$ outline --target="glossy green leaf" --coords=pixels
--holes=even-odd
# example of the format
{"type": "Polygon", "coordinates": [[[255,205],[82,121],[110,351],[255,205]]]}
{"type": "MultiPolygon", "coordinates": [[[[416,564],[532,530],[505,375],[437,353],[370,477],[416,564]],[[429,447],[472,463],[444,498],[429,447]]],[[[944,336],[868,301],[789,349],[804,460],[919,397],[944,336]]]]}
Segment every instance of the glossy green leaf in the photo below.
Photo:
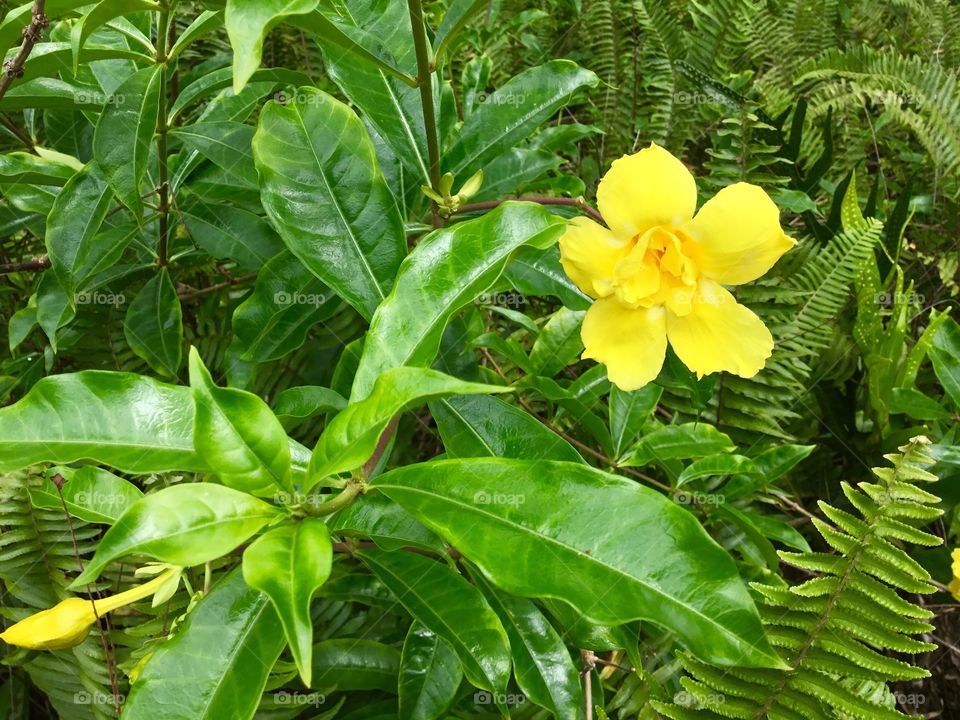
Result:
{"type": "Polygon", "coordinates": [[[621,461],[622,466],[638,467],[669,459],[703,457],[713,454],[732,451],[735,447],[729,437],[711,425],[704,423],[684,423],[686,424],[665,426],[653,431],[642,437],[638,443],[625,454],[621,461]]]}
{"type": "Polygon", "coordinates": [[[454,701],[463,676],[462,668],[455,652],[445,640],[419,623],[414,622],[410,627],[403,645],[399,671],[399,720],[434,720],[443,717],[454,701]]]}
{"type": "Polygon", "coordinates": [[[726,453],[721,453],[701,458],[693,462],[683,470],[677,478],[675,485],[679,487],[694,480],[709,477],[733,475],[759,475],[760,471],[756,467],[752,459],[741,455],[726,453]]]}
{"type": "MultiPolygon", "coordinates": [[[[212,94],[231,87],[232,79],[232,70],[228,67],[208,72],[184,87],[171,106],[168,115],[168,124],[173,126],[175,122],[187,109],[200,100],[212,94]]],[[[254,88],[247,88],[238,96],[229,91],[223,97],[241,97],[251,89],[257,100],[261,99],[263,91],[261,85],[265,87],[275,87],[280,84],[297,86],[311,83],[311,78],[304,73],[295,70],[279,68],[261,68],[252,75],[248,84],[254,88]]],[[[223,118],[236,120],[238,118],[223,118]]]]}
{"type": "Polygon", "coordinates": [[[337,513],[330,521],[331,530],[341,535],[365,539],[369,538],[382,548],[389,551],[396,550],[406,547],[419,547],[437,552],[443,552],[446,546],[437,536],[396,503],[382,495],[370,493],[364,496],[337,513]]]}
{"type": "Polygon", "coordinates": [[[38,280],[35,294],[36,306],[36,321],[49,339],[51,351],[58,352],[59,336],[58,330],[72,321],[76,313],[71,304],[71,300],[54,271],[49,270],[42,273],[38,280]]]}
{"type": "Polygon", "coordinates": [[[585,312],[575,311],[563,307],[551,316],[544,325],[530,352],[530,362],[533,373],[547,377],[553,377],[578,358],[583,349],[583,344],[580,338],[580,329],[585,312]]]}
{"type": "Polygon", "coordinates": [[[64,503],[72,516],[88,522],[113,524],[128,507],[143,497],[143,493],[132,483],[105,470],[91,466],[76,468],[65,466],[54,466],[46,472],[47,479],[40,487],[28,487],[32,505],[38,508],[62,510],[64,503]],[[53,479],[59,476],[61,488],[59,493],[53,479]]]}
{"type": "Polygon", "coordinates": [[[951,418],[951,414],[943,405],[914,388],[891,388],[889,407],[891,413],[903,413],[916,420],[943,420],[951,418]]]}
{"type": "Polygon", "coordinates": [[[254,715],[272,668],[284,646],[284,637],[280,623],[267,596],[248,587],[238,569],[217,583],[187,616],[175,636],[159,645],[132,686],[123,712],[124,720],[156,720],[161,713],[164,720],[250,720],[254,715]]]}
{"type": "Polygon", "coordinates": [[[285,248],[277,234],[265,219],[246,210],[227,205],[211,204],[203,202],[194,202],[180,207],[184,223],[195,243],[214,258],[235,260],[240,268],[249,271],[266,270],[266,264],[285,248]]]}
{"type": "Polygon", "coordinates": [[[946,393],[951,399],[955,407],[960,408],[960,325],[951,318],[944,321],[934,338],[933,345],[928,352],[935,372],[946,393]]]}
{"type": "Polygon", "coordinates": [[[0,471],[11,471],[41,462],[69,463],[82,460],[104,464],[129,473],[146,473],[172,470],[205,471],[209,469],[202,456],[195,451],[193,441],[194,403],[188,388],[160,383],[146,377],[128,373],[97,371],[56,375],[42,379],[17,403],[0,409],[0,471]]]}
{"type": "Polygon", "coordinates": [[[101,0],[74,25],[71,31],[71,44],[74,58],[73,67],[76,73],[79,64],[80,53],[90,35],[97,29],[116,17],[140,11],[153,11],[159,9],[159,4],[150,0],[101,0]]]}
{"type": "Polygon", "coordinates": [[[133,553],[149,556],[159,561],[187,567],[213,560],[231,551],[251,537],[265,525],[279,517],[280,511],[265,502],[240,491],[212,483],[188,483],[168,487],[146,496],[131,505],[103,536],[93,557],[70,587],[80,589],[97,578],[106,566],[112,562],[133,553]]]}
{"type": "Polygon", "coordinates": [[[113,201],[113,191],[95,167],[88,166],[71,178],[57,196],[47,220],[45,241],[52,268],[68,293],[72,293],[81,278],[76,276],[76,270],[87,265],[95,237],[113,201]]]}
{"type": "Polygon", "coordinates": [[[267,594],[279,616],[301,678],[307,687],[311,686],[313,640],[313,624],[310,613],[310,604],[314,593],[329,577],[332,565],[332,546],[327,526],[321,519],[307,518],[299,522],[280,526],[260,536],[244,551],[242,565],[244,579],[248,585],[267,594]]]}
{"type": "Polygon", "coordinates": [[[291,458],[288,438],[280,422],[263,400],[249,392],[233,388],[222,388],[215,385],[208,370],[204,366],[195,348],[190,348],[190,381],[196,399],[195,447],[224,484],[253,494],[270,495],[278,490],[291,488],[291,458]]]}
{"type": "Polygon", "coordinates": [[[4,184],[15,183],[25,183],[45,185],[63,186],[82,166],[77,167],[75,159],[66,156],[56,157],[42,157],[28,152],[13,152],[0,155],[0,183],[4,184]]]}
{"type": "Polygon", "coordinates": [[[373,484],[476,563],[495,584],[510,593],[528,597],[555,597],[570,603],[586,618],[601,624],[620,624],[641,618],[673,631],[698,656],[713,663],[770,666],[779,663],[765,640],[757,612],[730,556],[717,545],[690,514],[660,494],[637,483],[578,464],[557,462],[480,459],[437,461],[391,470],[373,484]]]}
{"type": "Polygon", "coordinates": [[[809,456],[816,447],[815,445],[803,445],[785,444],[770,448],[760,453],[753,458],[754,464],[768,482],[778,479],[804,459],[809,456]]]}
{"type": "Polygon", "coordinates": [[[223,10],[205,10],[196,17],[180,34],[173,46],[168,51],[168,61],[173,61],[188,47],[196,40],[219,29],[223,22],[223,10]]]}
{"type": "Polygon", "coordinates": [[[492,286],[506,266],[513,251],[524,245],[546,246],[556,240],[563,231],[564,223],[540,206],[530,203],[507,202],[482,217],[439,230],[423,238],[401,265],[394,289],[377,310],[366,338],[363,355],[355,378],[351,400],[362,399],[369,394],[378,376],[387,369],[406,365],[428,366],[434,359],[445,325],[454,313],[492,286]]]}
{"type": "Polygon", "coordinates": [[[444,14],[434,40],[434,53],[437,58],[442,58],[459,34],[474,15],[478,13],[486,4],[485,0],[453,0],[444,14]]]}
{"type": "Polygon", "coordinates": [[[317,7],[319,0],[227,0],[224,18],[224,22],[233,52],[233,89],[236,94],[240,92],[260,65],[264,38],[270,29],[290,16],[310,12],[317,7]]]}
{"type": "Polygon", "coordinates": [[[400,663],[400,652],[394,648],[379,642],[363,639],[330,639],[316,644],[313,649],[313,688],[335,687],[339,691],[364,691],[379,690],[393,694],[397,693],[397,681],[400,663]]]}
{"type": "Polygon", "coordinates": [[[172,378],[176,378],[182,359],[183,332],[181,304],[168,270],[164,267],[149,280],[133,298],[128,307],[124,321],[124,334],[131,349],[148,363],[155,372],[172,378]]]}
{"type": "Polygon", "coordinates": [[[156,131],[162,77],[161,66],[155,65],[133,73],[108,99],[97,123],[94,138],[94,154],[98,165],[119,200],[134,212],[137,217],[141,217],[143,208],[141,183],[146,174],[151,141],[156,131]]]}
{"type": "Polygon", "coordinates": [[[500,620],[479,591],[447,565],[414,553],[365,550],[357,554],[416,620],[449,643],[459,658],[466,676],[475,686],[494,692],[504,692],[510,675],[510,657],[508,640],[500,620]]]}
{"type": "Polygon", "coordinates": [[[446,170],[465,177],[480,169],[496,156],[514,147],[522,140],[528,137],[545,121],[568,102],[573,95],[582,88],[596,86],[600,79],[593,73],[568,60],[552,60],[542,65],[523,71],[488,96],[466,119],[457,141],[444,157],[446,170]]]}
{"type": "Polygon", "coordinates": [[[449,395],[495,393],[509,391],[506,387],[467,382],[431,369],[406,367],[398,367],[381,374],[369,396],[348,406],[331,420],[318,441],[310,464],[308,485],[330,475],[359,468],[374,452],[379,438],[391,420],[398,414],[411,406],[449,395]]]}
{"type": "Polygon", "coordinates": [[[339,411],[346,407],[347,401],[338,393],[328,388],[320,386],[302,386],[287,389],[278,393],[274,402],[274,410],[277,415],[298,418],[305,418],[333,410],[339,411]]]}
{"type": "Polygon", "coordinates": [[[181,127],[173,131],[171,135],[181,140],[188,149],[198,152],[216,165],[248,186],[255,189],[258,185],[258,178],[252,155],[251,145],[255,128],[240,122],[232,121],[207,121],[181,127]]]}
{"type": "Polygon", "coordinates": [[[562,638],[533,602],[526,598],[512,596],[497,589],[481,578],[478,582],[491,605],[500,618],[508,634],[517,684],[527,699],[547,709],[559,720],[581,720],[584,716],[584,700],[579,673],[562,638]]]}
{"type": "Polygon", "coordinates": [[[368,319],[389,291],[400,262],[407,250],[401,215],[379,169],[373,144],[362,122],[349,107],[318,89],[303,87],[288,104],[269,103],[262,112],[253,143],[254,158],[259,172],[263,205],[289,248],[309,269],[368,319]]]}
{"type": "Polygon", "coordinates": [[[451,397],[431,403],[430,408],[449,458],[485,457],[490,456],[532,460],[543,459],[584,462],[580,455],[569,443],[526,412],[498,398],[483,395],[451,397]]]}
{"type": "Polygon", "coordinates": [[[631,444],[641,430],[643,425],[653,413],[662,394],[662,387],[651,383],[638,390],[632,391],[624,391],[615,386],[611,388],[608,402],[610,428],[615,456],[619,456],[622,451],[631,444]]]}
{"type": "Polygon", "coordinates": [[[542,249],[530,247],[519,250],[504,272],[504,279],[523,295],[544,296],[555,296],[567,307],[573,310],[587,310],[592,303],[592,299],[580,291],[565,274],[560,264],[559,248],[555,245],[542,249]]]}

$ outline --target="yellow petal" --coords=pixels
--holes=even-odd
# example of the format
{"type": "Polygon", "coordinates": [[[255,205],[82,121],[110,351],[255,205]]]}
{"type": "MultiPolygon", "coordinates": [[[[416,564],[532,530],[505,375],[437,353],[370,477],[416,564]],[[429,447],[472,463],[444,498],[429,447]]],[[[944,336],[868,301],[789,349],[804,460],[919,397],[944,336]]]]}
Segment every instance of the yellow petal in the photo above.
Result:
{"type": "Polygon", "coordinates": [[[692,218],[696,205],[696,185],[693,177],[680,160],[658,145],[652,145],[632,155],[623,156],[614,162],[599,184],[597,198],[599,210],[609,228],[617,235],[631,237],[657,225],[678,226],[692,218]]]}
{"type": "Polygon", "coordinates": [[[629,251],[631,243],[628,239],[619,239],[608,230],[597,223],[585,217],[575,217],[567,226],[566,230],[559,240],[561,263],[568,277],[585,293],[595,298],[608,296],[613,292],[613,284],[614,268],[619,259],[629,251]]]}
{"type": "Polygon", "coordinates": [[[682,230],[692,241],[685,244],[684,250],[689,253],[703,275],[722,284],[736,285],[752,281],[766,273],[782,255],[795,246],[796,241],[784,234],[779,221],[779,209],[762,188],[746,183],[737,183],[721,190],[703,206],[694,218],[683,226],[682,230]]]}
{"type": "Polygon", "coordinates": [[[773,338],[761,320],[751,311],[737,302],[730,292],[713,281],[701,278],[689,313],[683,316],[667,312],[667,334],[676,354],[687,367],[701,376],[715,372],[726,371],[744,377],[751,377],[762,369],[773,348],[773,338]]]}
{"type": "Polygon", "coordinates": [[[0,638],[9,644],[36,650],[55,650],[67,648],[77,645],[85,639],[97,617],[91,601],[78,598],[68,598],[52,608],[39,612],[20,621],[0,634],[0,638]]]}
{"type": "Polygon", "coordinates": [[[581,334],[585,349],[582,357],[594,359],[606,365],[609,380],[623,390],[633,390],[643,387],[657,376],[663,364],[666,348],[666,311],[661,307],[631,309],[624,306],[612,297],[596,301],[584,317],[581,334]]]}

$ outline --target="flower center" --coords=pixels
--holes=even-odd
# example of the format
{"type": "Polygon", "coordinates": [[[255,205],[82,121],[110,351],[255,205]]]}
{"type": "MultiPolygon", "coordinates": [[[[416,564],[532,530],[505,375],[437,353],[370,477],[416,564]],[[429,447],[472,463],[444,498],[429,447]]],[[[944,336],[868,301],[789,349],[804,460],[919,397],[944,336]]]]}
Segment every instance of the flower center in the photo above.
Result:
{"type": "Polygon", "coordinates": [[[690,239],[678,228],[667,226],[656,226],[635,237],[632,246],[615,265],[613,283],[615,295],[622,304],[632,308],[665,305],[678,315],[687,315],[690,311],[699,271],[691,256],[690,239]]]}

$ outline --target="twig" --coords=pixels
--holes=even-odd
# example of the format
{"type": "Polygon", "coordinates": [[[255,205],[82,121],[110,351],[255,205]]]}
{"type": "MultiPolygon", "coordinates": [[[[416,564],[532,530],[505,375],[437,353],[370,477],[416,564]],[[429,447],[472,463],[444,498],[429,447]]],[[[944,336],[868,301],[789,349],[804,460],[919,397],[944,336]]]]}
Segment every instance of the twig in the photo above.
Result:
{"type": "Polygon", "coordinates": [[[48,256],[44,254],[35,258],[14,263],[0,264],[0,275],[26,271],[37,271],[44,270],[50,267],[51,263],[48,256]]]}
{"type": "Polygon", "coordinates": [[[191,299],[211,293],[249,281],[257,277],[257,273],[251,273],[235,278],[231,277],[225,281],[208,287],[197,289],[186,289],[178,291],[178,297],[182,300],[191,299]]]}
{"type": "Polygon", "coordinates": [[[11,60],[4,64],[4,71],[0,79],[0,98],[3,97],[15,79],[22,77],[24,73],[24,65],[34,46],[42,38],[42,32],[50,22],[44,13],[45,0],[35,0],[31,13],[31,21],[22,31],[23,41],[17,54],[11,60]]]}
{"type": "MultiPolygon", "coordinates": [[[[543,205],[553,205],[577,207],[599,223],[604,223],[602,215],[594,208],[588,204],[583,196],[575,198],[531,197],[515,198],[521,201],[532,202],[543,205]]],[[[504,199],[461,205],[457,213],[471,212],[492,209],[507,201],[504,199]]]]}

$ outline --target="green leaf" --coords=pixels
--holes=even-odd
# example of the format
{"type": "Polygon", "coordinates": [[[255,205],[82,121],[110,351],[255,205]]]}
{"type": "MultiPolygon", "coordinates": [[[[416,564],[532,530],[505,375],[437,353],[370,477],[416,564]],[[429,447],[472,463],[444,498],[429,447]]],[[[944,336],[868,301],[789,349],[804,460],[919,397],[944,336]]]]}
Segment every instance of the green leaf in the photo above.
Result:
{"type": "Polygon", "coordinates": [[[97,123],[93,145],[94,156],[105,177],[119,200],[131,210],[139,220],[142,216],[143,208],[141,182],[146,173],[151,141],[156,131],[161,87],[162,69],[159,64],[137,71],[121,84],[108,99],[97,123]]]}
{"type": "Polygon", "coordinates": [[[891,389],[889,408],[891,413],[903,413],[916,420],[945,420],[951,417],[950,412],[938,402],[914,388],[895,387],[891,389]]]}
{"type": "Polygon", "coordinates": [[[66,466],[53,466],[46,473],[48,480],[38,487],[28,487],[33,507],[48,509],[62,510],[64,503],[70,515],[88,522],[113,524],[130,505],[143,497],[143,493],[134,485],[128,481],[100,468],[89,466],[74,468],[66,466]],[[52,478],[61,477],[62,486],[59,494],[52,478]]]}
{"type": "Polygon", "coordinates": [[[315,415],[333,410],[343,410],[348,402],[338,393],[328,388],[320,386],[301,386],[299,387],[289,388],[277,394],[274,403],[274,410],[277,415],[298,418],[307,418],[315,415]]]}
{"type": "Polygon", "coordinates": [[[69,296],[83,278],[76,275],[77,270],[88,265],[94,238],[105,218],[113,199],[113,192],[95,167],[89,165],[69,180],[57,196],[47,220],[45,242],[52,268],[69,296]]]}
{"type": "Polygon", "coordinates": [[[611,388],[609,399],[609,420],[615,457],[619,457],[620,453],[631,444],[641,430],[643,425],[654,412],[662,394],[662,387],[651,383],[638,390],[632,391],[624,391],[615,386],[611,388]]]}
{"type": "Polygon", "coordinates": [[[502,593],[481,578],[477,580],[491,605],[500,618],[508,634],[517,684],[526,698],[547,709],[559,720],[581,720],[584,716],[584,699],[578,671],[562,638],[531,600],[502,593]]]}
{"type": "MultiPolygon", "coordinates": [[[[204,74],[184,88],[173,103],[168,114],[168,125],[172,126],[184,111],[200,100],[214,93],[231,87],[232,79],[232,68],[222,68],[204,74]]],[[[311,83],[311,77],[299,71],[279,67],[275,68],[262,68],[254,73],[244,91],[238,96],[232,93],[232,89],[221,95],[221,99],[242,97],[246,95],[255,96],[255,102],[259,103],[262,96],[280,84],[297,86],[311,83]]],[[[218,119],[238,119],[222,117],[218,119]]]]}
{"type": "Polygon", "coordinates": [[[164,384],[143,376],[127,373],[96,371],[57,375],[42,379],[17,403],[0,409],[0,472],[8,472],[41,462],[71,463],[78,461],[102,463],[128,473],[146,473],[172,470],[205,471],[209,469],[202,456],[195,451],[193,440],[194,404],[188,388],[164,384]]]}
{"type": "Polygon", "coordinates": [[[320,0],[227,0],[224,18],[224,22],[233,52],[233,89],[236,94],[240,92],[260,65],[264,38],[270,29],[290,16],[312,12],[317,6],[320,0]]]}
{"type": "Polygon", "coordinates": [[[534,374],[552,378],[577,359],[584,347],[580,337],[580,329],[585,312],[572,310],[562,307],[547,320],[530,353],[530,364],[534,374]]]}
{"type": "Polygon", "coordinates": [[[485,457],[489,456],[531,460],[544,459],[584,462],[580,455],[569,443],[526,412],[495,397],[477,395],[453,397],[431,403],[430,408],[448,456],[454,458],[485,457]]]}
{"type": "Polygon", "coordinates": [[[265,362],[283,357],[303,345],[311,327],[329,318],[341,305],[339,298],[309,271],[299,259],[287,250],[283,250],[262,268],[257,278],[254,290],[234,311],[233,324],[236,345],[242,359],[252,362],[265,362]]]}
{"type": "Polygon", "coordinates": [[[679,425],[673,425],[662,427],[647,434],[632,448],[625,455],[619,464],[630,467],[638,467],[647,465],[653,462],[681,458],[694,458],[731,451],[735,446],[728,436],[707,423],[686,423],[679,425]]]}
{"type": "Polygon", "coordinates": [[[285,248],[277,234],[265,219],[246,210],[226,205],[195,202],[180,207],[184,223],[196,244],[213,257],[219,259],[228,258],[236,261],[240,268],[250,271],[265,270],[267,263],[285,248]]]}
{"type": "Polygon", "coordinates": [[[123,712],[125,720],[156,720],[159,712],[167,720],[250,720],[254,715],[272,668],[284,646],[284,637],[280,623],[267,597],[263,594],[247,587],[238,568],[215,585],[187,616],[175,636],[159,645],[133,684],[123,712]]]}
{"type": "Polygon", "coordinates": [[[555,296],[567,307],[573,310],[587,310],[592,303],[591,298],[583,293],[568,278],[561,267],[559,250],[556,244],[544,249],[530,247],[520,249],[506,269],[503,277],[519,292],[524,295],[543,296],[555,296]]]}
{"type": "Polygon", "coordinates": [[[143,286],[130,303],[124,321],[124,334],[131,349],[148,363],[151,368],[159,374],[176,378],[182,359],[183,334],[182,313],[179,297],[171,279],[168,269],[164,267],[143,286]]]}
{"type": "Polygon", "coordinates": [[[544,122],[567,103],[578,90],[585,87],[596,87],[600,80],[594,73],[569,60],[554,60],[523,71],[487,97],[466,119],[458,139],[444,156],[445,169],[457,175],[467,176],[480,169],[498,155],[516,146],[521,141],[527,138],[544,122]]]}
{"type": "Polygon", "coordinates": [[[960,325],[951,318],[944,322],[934,337],[933,345],[928,352],[936,375],[955,407],[960,407],[960,325]]]}
{"type": "Polygon", "coordinates": [[[334,687],[339,691],[364,691],[379,690],[393,694],[397,693],[400,653],[395,648],[379,642],[363,639],[330,639],[316,644],[313,649],[312,686],[317,688],[334,687]]]}
{"type": "Polygon", "coordinates": [[[291,457],[289,440],[280,422],[263,400],[249,392],[233,388],[221,388],[214,384],[209,372],[204,366],[196,350],[192,347],[190,353],[190,384],[194,390],[196,402],[195,441],[197,452],[204,456],[209,465],[225,485],[258,495],[272,495],[279,488],[291,490],[291,457]]]}
{"type": "Polygon", "coordinates": [[[374,146],[362,122],[347,105],[314,88],[303,87],[289,104],[268,103],[262,112],[253,143],[254,158],[259,172],[263,205],[289,248],[310,270],[368,319],[388,292],[406,248],[402,217],[378,167],[374,146]]]}
{"type": "Polygon", "coordinates": [[[448,566],[418,554],[401,551],[395,552],[365,550],[356,553],[417,621],[448,642],[459,658],[466,676],[475,686],[494,692],[505,692],[510,673],[510,656],[507,636],[499,619],[477,588],[448,566]]]}
{"type": "Polygon", "coordinates": [[[66,156],[56,157],[43,157],[25,152],[13,152],[0,155],[0,184],[15,184],[24,183],[44,185],[63,186],[82,166],[78,167],[74,158],[70,158],[66,156]]]}
{"type": "Polygon", "coordinates": [[[716,544],[690,514],[660,494],[637,483],[578,464],[558,462],[480,459],[436,461],[404,467],[384,474],[373,485],[401,505],[473,561],[499,588],[524,597],[555,597],[572,605],[586,618],[600,624],[616,625],[643,618],[672,631],[698,656],[713,663],[772,667],[780,663],[765,640],[757,611],[731,557],[716,544]]]}
{"type": "Polygon", "coordinates": [[[369,538],[386,551],[399,550],[405,547],[420,547],[436,552],[445,552],[445,546],[440,539],[396,503],[379,494],[366,494],[361,501],[357,501],[337,512],[330,522],[330,529],[336,533],[350,537],[369,538]]]}
{"type": "Polygon", "coordinates": [[[84,570],[71,584],[71,588],[80,589],[97,578],[106,566],[115,560],[133,553],[149,556],[159,561],[186,567],[201,564],[225,555],[247,540],[265,525],[279,517],[280,511],[268,504],[243,492],[211,483],[191,483],[171,486],[145,496],[130,506],[103,536],[93,557],[84,570]]]}
{"type": "Polygon", "coordinates": [[[180,55],[182,51],[200,37],[213,32],[222,26],[223,10],[205,10],[196,17],[187,28],[182,31],[174,44],[170,49],[167,56],[168,62],[172,62],[180,55]]]}
{"type": "Polygon", "coordinates": [[[419,623],[413,622],[410,627],[403,645],[399,671],[399,720],[434,720],[443,716],[449,709],[455,700],[463,675],[461,664],[455,652],[445,640],[419,623]]]}
{"type": "Polygon", "coordinates": [[[449,5],[443,17],[433,42],[435,59],[442,58],[456,38],[473,16],[486,6],[485,0],[453,0],[449,5]]]}
{"type": "Polygon", "coordinates": [[[321,519],[307,518],[299,522],[278,527],[257,538],[244,552],[242,562],[243,576],[248,585],[265,593],[270,599],[279,616],[301,678],[307,687],[311,686],[313,640],[313,624],[310,614],[310,604],[314,593],[329,577],[332,566],[332,545],[326,524],[321,519]]]}
{"type": "Polygon", "coordinates": [[[422,239],[400,267],[394,289],[377,310],[366,338],[363,355],[356,374],[351,399],[361,399],[369,394],[377,377],[386,370],[405,365],[429,366],[435,357],[444,328],[453,314],[492,286],[508,263],[512,252],[524,245],[544,246],[556,241],[566,225],[542,207],[531,203],[506,202],[484,216],[436,231],[422,239]]]}
{"type": "Polygon", "coordinates": [[[154,11],[159,9],[159,4],[150,0],[102,0],[83,16],[80,21],[73,25],[71,32],[71,42],[73,54],[73,70],[76,75],[80,59],[80,53],[91,34],[97,29],[117,17],[141,11],[154,11]]]}
{"type": "Polygon", "coordinates": [[[449,395],[507,392],[508,388],[498,386],[467,382],[431,369],[400,367],[385,372],[377,381],[370,395],[361,401],[350,404],[333,418],[324,430],[314,450],[308,474],[307,487],[328,476],[358,468],[373,455],[379,438],[394,416],[414,405],[449,395]]]}
{"type": "Polygon", "coordinates": [[[251,145],[255,130],[252,126],[237,121],[206,121],[175,129],[171,135],[181,140],[188,149],[199,153],[219,167],[251,188],[258,188],[258,177],[252,154],[251,145]]]}
{"type": "Polygon", "coordinates": [[[753,458],[754,465],[764,476],[766,482],[771,482],[779,478],[788,472],[800,462],[811,454],[816,447],[815,445],[804,445],[784,444],[765,450],[753,458]]]}
{"type": "Polygon", "coordinates": [[[759,475],[760,471],[755,466],[752,459],[741,455],[726,453],[721,453],[698,459],[685,468],[677,478],[675,484],[677,488],[687,483],[700,478],[733,475],[759,475]]]}

